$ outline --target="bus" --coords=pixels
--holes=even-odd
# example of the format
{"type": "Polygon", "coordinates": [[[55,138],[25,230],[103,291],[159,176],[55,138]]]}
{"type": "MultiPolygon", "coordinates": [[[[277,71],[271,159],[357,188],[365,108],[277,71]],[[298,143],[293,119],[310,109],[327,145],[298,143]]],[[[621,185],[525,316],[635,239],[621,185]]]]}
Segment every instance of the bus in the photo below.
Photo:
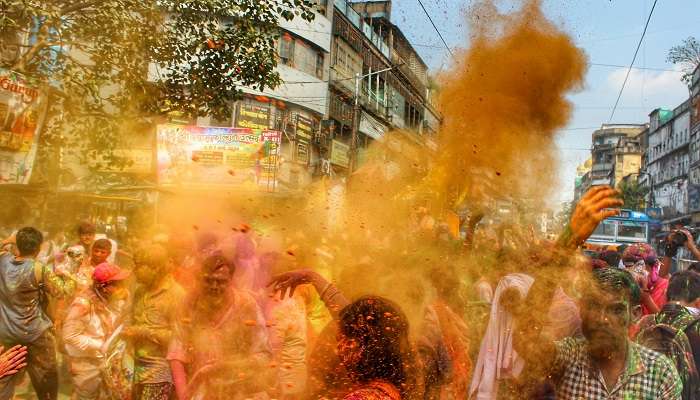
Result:
{"type": "Polygon", "coordinates": [[[583,246],[585,251],[596,252],[612,248],[617,248],[621,245],[627,245],[635,243],[646,243],[651,244],[653,236],[652,233],[652,227],[657,222],[644,213],[630,210],[622,209],[619,215],[608,218],[601,222],[583,246]]]}

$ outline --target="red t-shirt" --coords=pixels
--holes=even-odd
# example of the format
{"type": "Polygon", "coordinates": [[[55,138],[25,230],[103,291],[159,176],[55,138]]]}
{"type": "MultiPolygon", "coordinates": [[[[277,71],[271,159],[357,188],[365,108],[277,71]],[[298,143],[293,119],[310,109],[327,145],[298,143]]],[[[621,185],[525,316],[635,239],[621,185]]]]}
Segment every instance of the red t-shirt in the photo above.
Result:
{"type": "MultiPolygon", "coordinates": [[[[650,290],[650,295],[653,301],[657,306],[660,310],[667,302],[667,298],[666,294],[669,282],[668,278],[659,278],[654,285],[650,290]]],[[[643,315],[651,314],[650,310],[642,303],[642,309],[643,315]]]]}

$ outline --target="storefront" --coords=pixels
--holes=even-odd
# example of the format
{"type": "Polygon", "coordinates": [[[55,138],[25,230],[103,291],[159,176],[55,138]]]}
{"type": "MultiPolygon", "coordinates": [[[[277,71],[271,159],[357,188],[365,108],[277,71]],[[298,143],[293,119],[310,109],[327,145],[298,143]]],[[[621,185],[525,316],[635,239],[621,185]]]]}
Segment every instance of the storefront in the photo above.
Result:
{"type": "Polygon", "coordinates": [[[235,127],[277,131],[281,133],[275,192],[286,192],[300,190],[309,185],[315,172],[320,171],[322,167],[317,143],[320,128],[321,116],[303,107],[287,102],[263,96],[250,96],[236,103],[235,127]]]}

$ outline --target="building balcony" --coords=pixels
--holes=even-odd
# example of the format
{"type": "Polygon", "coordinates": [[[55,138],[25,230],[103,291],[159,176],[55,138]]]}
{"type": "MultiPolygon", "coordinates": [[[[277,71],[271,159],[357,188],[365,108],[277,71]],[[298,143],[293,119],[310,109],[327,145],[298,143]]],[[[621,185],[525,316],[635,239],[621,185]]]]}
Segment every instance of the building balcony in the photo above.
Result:
{"type": "Polygon", "coordinates": [[[599,172],[597,173],[604,172],[608,172],[612,170],[613,168],[613,163],[594,163],[591,169],[593,175],[597,175],[594,173],[599,172]]]}
{"type": "Polygon", "coordinates": [[[596,178],[591,180],[591,186],[610,185],[610,179],[606,177],[604,178],[596,178]]]}
{"type": "Polygon", "coordinates": [[[363,22],[360,14],[356,12],[346,0],[334,0],[334,5],[342,14],[346,16],[355,27],[362,32],[369,42],[373,44],[376,49],[388,59],[391,57],[390,48],[382,38],[374,32],[371,26],[363,22]]]}
{"type": "Polygon", "coordinates": [[[427,91],[426,85],[411,69],[406,61],[396,51],[392,51],[392,55],[391,60],[398,70],[399,73],[403,75],[417,93],[420,95],[421,99],[424,99],[427,91]]]}

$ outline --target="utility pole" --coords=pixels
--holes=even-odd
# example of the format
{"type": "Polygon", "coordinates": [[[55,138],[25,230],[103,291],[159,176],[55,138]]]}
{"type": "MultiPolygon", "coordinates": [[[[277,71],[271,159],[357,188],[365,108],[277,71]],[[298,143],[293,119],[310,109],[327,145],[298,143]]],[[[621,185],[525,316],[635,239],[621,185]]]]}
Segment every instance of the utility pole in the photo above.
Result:
{"type": "Polygon", "coordinates": [[[355,168],[359,125],[361,116],[360,97],[360,85],[362,77],[360,73],[355,73],[355,84],[354,99],[352,121],[351,139],[348,172],[348,181],[355,168]]]}
{"type": "Polygon", "coordinates": [[[354,99],[351,137],[349,161],[348,174],[348,181],[355,168],[357,156],[357,147],[359,128],[361,115],[360,96],[361,83],[362,79],[375,75],[389,71],[395,68],[397,66],[394,66],[362,75],[359,73],[355,73],[355,88],[354,99]]]}

